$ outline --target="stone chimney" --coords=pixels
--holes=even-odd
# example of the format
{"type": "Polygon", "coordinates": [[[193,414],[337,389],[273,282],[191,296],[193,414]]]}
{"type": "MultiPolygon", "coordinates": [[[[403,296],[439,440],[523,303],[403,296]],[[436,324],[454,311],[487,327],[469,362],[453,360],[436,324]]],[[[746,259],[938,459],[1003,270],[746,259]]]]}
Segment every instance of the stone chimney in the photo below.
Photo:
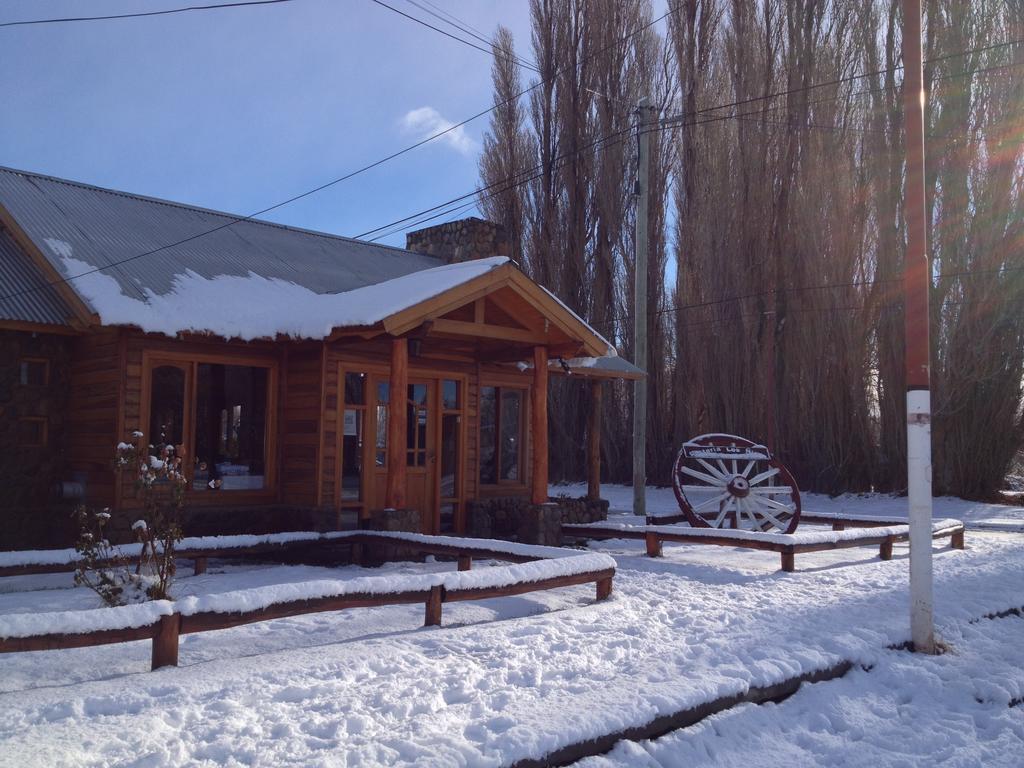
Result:
{"type": "Polygon", "coordinates": [[[408,233],[406,237],[406,249],[442,258],[448,263],[456,263],[493,256],[510,256],[510,242],[502,225],[475,217],[449,222],[408,233]]]}

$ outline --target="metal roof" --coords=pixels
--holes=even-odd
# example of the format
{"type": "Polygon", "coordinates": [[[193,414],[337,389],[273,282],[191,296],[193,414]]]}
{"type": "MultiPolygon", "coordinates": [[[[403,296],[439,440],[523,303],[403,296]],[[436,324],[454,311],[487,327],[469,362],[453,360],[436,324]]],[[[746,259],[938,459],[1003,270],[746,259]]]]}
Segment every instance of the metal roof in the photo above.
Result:
{"type": "Polygon", "coordinates": [[[45,281],[38,268],[16,243],[9,232],[0,227],[0,296],[10,297],[0,301],[0,320],[8,320],[57,325],[68,325],[68,320],[74,314],[54,288],[45,281]]]}
{"type": "Polygon", "coordinates": [[[96,267],[117,280],[124,295],[145,299],[147,293],[165,294],[172,290],[174,277],[190,271],[207,278],[225,275],[246,276],[250,273],[292,282],[320,294],[344,292],[441,265],[442,259],[387,246],[251,219],[240,221],[238,216],[31,173],[0,167],[0,203],[61,274],[75,274],[96,267]],[[69,268],[66,258],[80,262],[69,268]]]}

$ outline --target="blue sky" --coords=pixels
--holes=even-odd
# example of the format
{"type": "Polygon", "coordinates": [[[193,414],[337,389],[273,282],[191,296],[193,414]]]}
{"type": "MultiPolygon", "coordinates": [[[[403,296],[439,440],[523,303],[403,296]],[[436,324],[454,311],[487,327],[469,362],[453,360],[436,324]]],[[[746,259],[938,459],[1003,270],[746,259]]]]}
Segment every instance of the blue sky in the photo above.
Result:
{"type": "MultiPolygon", "coordinates": [[[[140,19],[0,28],[0,164],[240,214],[251,213],[342,175],[416,141],[445,120],[457,122],[491,105],[490,57],[421,26],[367,0],[296,0],[279,5],[217,10],[140,19]]],[[[477,180],[477,155],[487,116],[452,134],[323,192],[270,213],[266,219],[352,236],[473,190],[477,180]]],[[[0,7],[0,22],[71,15],[92,15],[187,6],[193,0],[6,0],[0,7]]],[[[527,0],[432,0],[489,36],[500,22],[513,30],[521,55],[529,55],[527,0]]],[[[389,0],[389,4],[441,26],[404,0],[389,0]]],[[[404,246],[403,234],[382,241],[404,246]]]]}

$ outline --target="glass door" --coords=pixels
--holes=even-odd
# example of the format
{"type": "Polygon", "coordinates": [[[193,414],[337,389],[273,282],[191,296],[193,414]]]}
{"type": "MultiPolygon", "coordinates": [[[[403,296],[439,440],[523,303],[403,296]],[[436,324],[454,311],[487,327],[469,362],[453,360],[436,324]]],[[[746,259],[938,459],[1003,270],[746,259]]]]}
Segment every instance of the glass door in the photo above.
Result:
{"type": "Polygon", "coordinates": [[[419,510],[421,514],[422,532],[427,533],[437,533],[436,515],[437,503],[435,472],[437,459],[436,428],[434,421],[436,384],[433,380],[411,380],[407,388],[407,433],[406,462],[407,504],[410,508],[419,510]]]}

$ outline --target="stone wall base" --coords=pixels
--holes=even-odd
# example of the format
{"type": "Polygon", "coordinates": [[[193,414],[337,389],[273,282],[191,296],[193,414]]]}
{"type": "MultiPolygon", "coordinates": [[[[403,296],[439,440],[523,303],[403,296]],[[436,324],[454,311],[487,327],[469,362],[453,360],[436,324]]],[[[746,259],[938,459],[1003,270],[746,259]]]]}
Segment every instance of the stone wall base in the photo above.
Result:
{"type": "MultiPolygon", "coordinates": [[[[384,509],[370,511],[368,519],[363,523],[366,530],[417,533],[421,532],[421,512],[415,509],[384,509]]],[[[389,561],[396,561],[422,559],[417,551],[406,547],[377,543],[364,545],[356,545],[358,551],[353,553],[353,558],[358,564],[368,567],[375,567],[389,561]]]]}
{"type": "Polygon", "coordinates": [[[534,505],[526,497],[498,497],[470,502],[467,506],[467,519],[468,535],[479,538],[493,538],[517,541],[525,543],[558,546],[561,541],[561,525],[565,523],[591,523],[607,519],[609,502],[603,499],[593,500],[585,498],[553,497],[546,504],[534,505]]]}

